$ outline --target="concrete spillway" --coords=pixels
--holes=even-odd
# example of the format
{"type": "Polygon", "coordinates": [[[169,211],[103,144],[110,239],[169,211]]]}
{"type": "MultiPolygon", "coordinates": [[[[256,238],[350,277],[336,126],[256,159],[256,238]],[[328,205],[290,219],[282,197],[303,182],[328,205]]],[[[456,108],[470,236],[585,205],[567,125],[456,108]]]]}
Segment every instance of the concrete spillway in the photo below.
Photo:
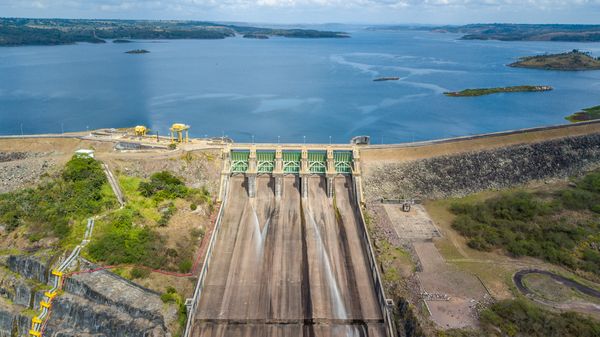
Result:
{"type": "Polygon", "coordinates": [[[371,279],[371,274],[358,230],[359,223],[350,187],[351,178],[337,177],[335,183],[336,200],[327,199],[324,178],[310,177],[308,199],[301,200],[296,177],[284,178],[282,199],[276,201],[272,177],[258,177],[256,198],[249,199],[243,177],[234,177],[230,180],[227,205],[222,220],[222,227],[217,237],[215,249],[196,312],[191,333],[192,337],[283,336],[324,336],[385,336],[383,319],[371,279]]]}

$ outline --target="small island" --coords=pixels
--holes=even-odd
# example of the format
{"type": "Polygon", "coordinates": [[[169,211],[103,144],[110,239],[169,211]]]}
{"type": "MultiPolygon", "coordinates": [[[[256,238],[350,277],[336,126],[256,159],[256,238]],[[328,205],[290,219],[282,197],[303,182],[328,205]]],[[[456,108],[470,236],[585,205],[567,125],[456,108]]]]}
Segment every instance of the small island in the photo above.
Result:
{"type": "Polygon", "coordinates": [[[120,44],[127,43],[132,43],[133,41],[125,39],[116,39],[112,41],[114,42],[112,43],[118,43],[116,44],[122,43],[120,44]]]}
{"type": "Polygon", "coordinates": [[[136,50],[131,50],[124,53],[131,54],[143,54],[150,53],[150,51],[143,49],[134,49],[136,50]]]}
{"type": "Polygon", "coordinates": [[[378,78],[376,78],[372,81],[378,82],[383,81],[396,81],[400,79],[399,77],[382,77],[378,78]]]}
{"type": "Polygon", "coordinates": [[[573,123],[600,119],[600,104],[599,106],[591,107],[592,108],[583,109],[582,111],[578,112],[564,118],[566,119],[573,123]]]}
{"type": "Polygon", "coordinates": [[[557,54],[552,54],[524,57],[518,61],[508,65],[511,67],[552,70],[572,71],[593,70],[600,70],[600,58],[595,58],[588,53],[575,49],[570,52],[557,54]]]}
{"type": "Polygon", "coordinates": [[[455,92],[445,92],[444,95],[451,97],[470,97],[487,95],[499,93],[505,93],[528,92],[539,92],[550,91],[554,89],[549,86],[536,86],[524,85],[522,86],[501,87],[493,88],[467,89],[461,91],[455,92]]]}

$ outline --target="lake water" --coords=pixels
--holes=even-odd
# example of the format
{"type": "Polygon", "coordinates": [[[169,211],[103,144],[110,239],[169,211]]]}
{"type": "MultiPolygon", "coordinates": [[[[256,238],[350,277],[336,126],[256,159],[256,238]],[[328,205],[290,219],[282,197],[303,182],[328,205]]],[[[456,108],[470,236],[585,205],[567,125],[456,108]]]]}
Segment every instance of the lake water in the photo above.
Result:
{"type": "Polygon", "coordinates": [[[144,124],[165,135],[173,122],[190,123],[192,136],[216,136],[227,135],[240,142],[276,142],[279,136],[283,142],[323,142],[346,142],[354,135],[370,135],[374,143],[391,143],[433,139],[537,126],[566,123],[564,117],[583,108],[600,104],[600,71],[566,72],[517,69],[504,66],[520,56],[567,51],[576,48],[600,55],[600,43],[461,41],[459,35],[409,31],[399,32],[369,31],[356,29],[350,39],[285,39],[254,40],[248,39],[153,41],[124,44],[82,44],[66,46],[14,47],[0,48],[0,134],[38,133],[54,133],[108,127],[123,127],[144,124]],[[449,98],[441,93],[469,88],[520,85],[553,85],[553,92],[504,94],[472,98],[449,98]],[[372,82],[379,76],[399,76],[400,81],[372,82]],[[125,51],[138,48],[150,50],[150,54],[128,55],[125,51]]]}

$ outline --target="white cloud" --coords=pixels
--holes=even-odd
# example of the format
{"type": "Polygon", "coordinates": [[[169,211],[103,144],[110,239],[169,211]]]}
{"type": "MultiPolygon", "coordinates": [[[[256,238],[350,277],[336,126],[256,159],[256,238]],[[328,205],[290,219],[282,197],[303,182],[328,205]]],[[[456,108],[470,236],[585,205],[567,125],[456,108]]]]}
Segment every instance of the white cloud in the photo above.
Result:
{"type": "Polygon", "coordinates": [[[594,23],[600,16],[600,0],[0,0],[0,15],[5,16],[106,17],[129,18],[175,18],[190,19],[289,22],[341,21],[396,22],[438,22],[517,21],[583,22],[594,23]],[[543,11],[543,16],[535,11],[543,11]]]}

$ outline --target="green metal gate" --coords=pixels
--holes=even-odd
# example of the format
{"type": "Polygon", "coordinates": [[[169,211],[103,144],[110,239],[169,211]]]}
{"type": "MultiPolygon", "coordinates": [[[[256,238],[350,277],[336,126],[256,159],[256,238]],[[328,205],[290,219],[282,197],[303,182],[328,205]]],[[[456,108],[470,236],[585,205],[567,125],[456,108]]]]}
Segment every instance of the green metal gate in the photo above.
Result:
{"type": "Polygon", "coordinates": [[[275,151],[257,151],[256,155],[257,157],[257,171],[259,174],[264,173],[273,173],[275,166],[275,151]]]}
{"type": "Polygon", "coordinates": [[[301,167],[301,151],[283,151],[282,153],[283,169],[284,174],[299,174],[301,167]]]}
{"type": "Polygon", "coordinates": [[[239,151],[235,150],[231,152],[231,172],[235,174],[236,173],[246,173],[248,169],[249,165],[249,159],[250,151],[239,151]]]}
{"type": "Polygon", "coordinates": [[[352,152],[350,151],[334,151],[334,160],[336,173],[343,174],[351,174],[353,165],[352,152]]]}
{"type": "Polygon", "coordinates": [[[327,151],[308,151],[308,164],[309,172],[317,174],[322,174],[326,173],[327,169],[327,151]]]}

